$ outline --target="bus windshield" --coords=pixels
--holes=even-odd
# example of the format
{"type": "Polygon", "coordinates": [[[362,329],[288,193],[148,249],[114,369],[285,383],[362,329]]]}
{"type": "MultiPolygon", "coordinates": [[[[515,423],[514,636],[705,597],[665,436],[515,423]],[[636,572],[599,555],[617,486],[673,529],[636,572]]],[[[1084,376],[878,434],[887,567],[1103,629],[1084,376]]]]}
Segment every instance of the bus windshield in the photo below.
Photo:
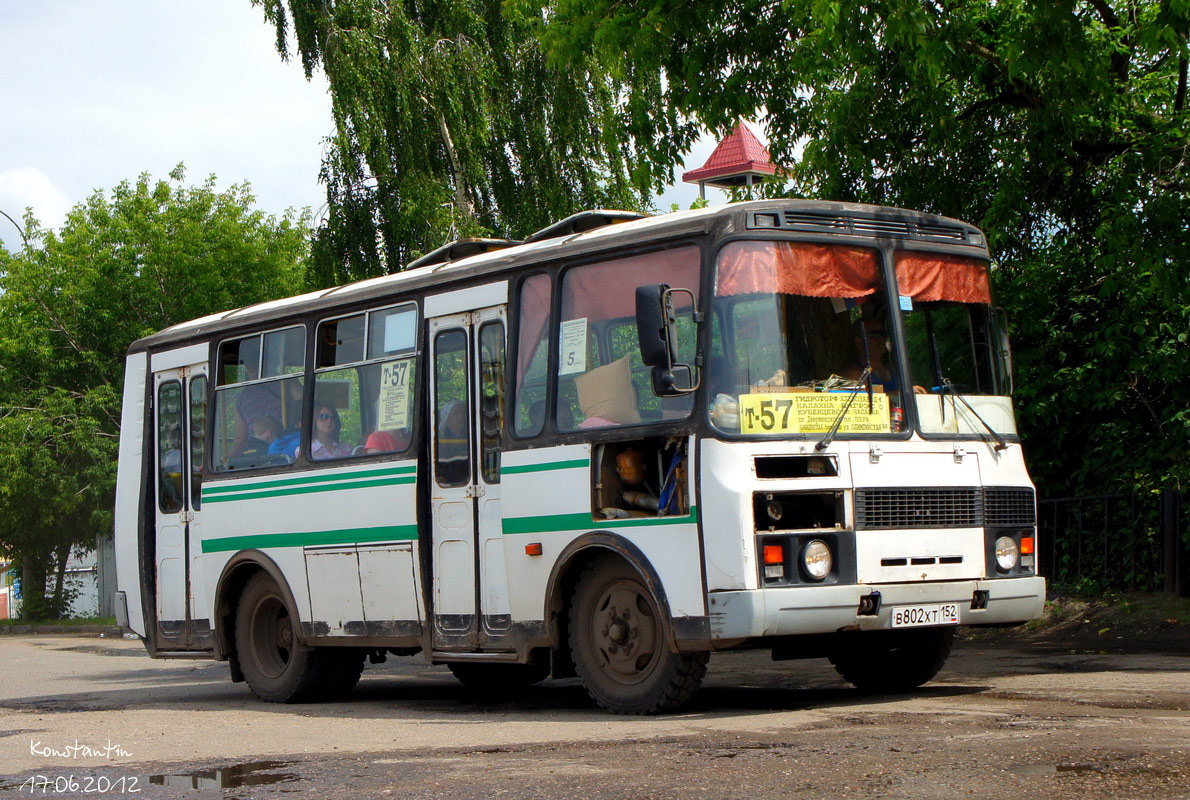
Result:
{"type": "Polygon", "coordinates": [[[908,358],[914,384],[917,415],[923,434],[1016,434],[1016,428],[1010,400],[1011,385],[1006,332],[1000,318],[991,307],[986,263],[975,258],[901,251],[894,258],[902,309],[908,358]]]}
{"type": "Polygon", "coordinates": [[[908,422],[905,405],[912,403],[920,431],[926,435],[1000,436],[1016,434],[1011,404],[1006,337],[990,302],[986,261],[951,255],[903,251],[895,254],[899,307],[903,317],[910,374],[901,375],[891,332],[890,308],[877,250],[853,246],[783,241],[736,241],[721,249],[717,262],[709,381],[712,423],[722,432],[757,435],[818,434],[833,430],[845,434],[888,434],[903,431],[908,422]]]}
{"type": "Polygon", "coordinates": [[[901,394],[903,384],[889,339],[889,309],[877,249],[787,241],[738,241],[725,246],[718,256],[712,324],[712,354],[709,371],[712,424],[725,433],[761,434],[824,433],[836,426],[841,433],[896,433],[902,429],[901,394]]]}

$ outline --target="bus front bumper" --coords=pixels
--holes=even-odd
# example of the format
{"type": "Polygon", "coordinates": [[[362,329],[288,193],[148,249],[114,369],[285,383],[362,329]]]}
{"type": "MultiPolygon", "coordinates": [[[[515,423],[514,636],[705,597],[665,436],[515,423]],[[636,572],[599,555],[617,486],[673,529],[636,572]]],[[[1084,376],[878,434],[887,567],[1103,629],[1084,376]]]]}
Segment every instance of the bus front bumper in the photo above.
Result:
{"type": "Polygon", "coordinates": [[[712,642],[763,637],[829,633],[846,630],[879,630],[891,628],[893,610],[899,608],[947,603],[958,604],[959,625],[1008,624],[1041,617],[1045,598],[1045,578],[1036,577],[916,583],[789,587],[757,590],[712,592],[708,599],[712,642]],[[861,597],[879,592],[880,601],[877,613],[861,615],[859,609],[861,597]],[[987,592],[984,608],[971,608],[977,592],[987,592]]]}

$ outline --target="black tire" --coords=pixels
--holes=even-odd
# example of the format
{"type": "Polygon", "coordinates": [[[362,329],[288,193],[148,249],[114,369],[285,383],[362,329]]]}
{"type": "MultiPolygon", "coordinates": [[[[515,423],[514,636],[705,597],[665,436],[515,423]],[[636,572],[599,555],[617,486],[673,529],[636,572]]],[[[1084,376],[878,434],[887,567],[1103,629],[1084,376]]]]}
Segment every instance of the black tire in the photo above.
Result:
{"type": "Polygon", "coordinates": [[[547,664],[530,663],[524,664],[467,662],[449,662],[448,667],[454,676],[468,688],[476,691],[496,693],[524,688],[540,682],[548,676],[549,668],[547,664]]]}
{"type": "Polygon", "coordinates": [[[706,671],[709,654],[705,652],[686,654],[674,652],[669,646],[666,621],[662,617],[659,604],[638,573],[626,562],[616,559],[603,559],[589,566],[579,579],[570,608],[569,641],[575,668],[587,691],[598,705],[611,712],[622,714],[651,714],[678,709],[689,701],[700,686],[706,671]]]}
{"type": "Polygon", "coordinates": [[[879,631],[843,634],[828,656],[840,675],[862,691],[876,693],[892,693],[909,691],[919,687],[935,677],[946,661],[952,648],[956,632],[954,626],[893,631],[879,631]]]}
{"type": "Polygon", "coordinates": [[[273,579],[264,573],[258,573],[250,579],[242,592],[236,614],[235,636],[238,660],[249,687],[258,698],[267,702],[297,703],[318,699],[326,684],[330,662],[325,652],[302,646],[298,641],[295,625],[282,594],[273,579]]]}

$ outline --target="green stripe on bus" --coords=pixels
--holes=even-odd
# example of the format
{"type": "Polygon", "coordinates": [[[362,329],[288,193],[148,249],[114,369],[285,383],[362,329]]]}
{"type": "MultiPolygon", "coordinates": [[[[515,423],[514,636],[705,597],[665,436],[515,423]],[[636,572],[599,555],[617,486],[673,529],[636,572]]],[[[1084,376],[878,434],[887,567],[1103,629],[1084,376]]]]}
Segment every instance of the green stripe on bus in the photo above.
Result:
{"type": "Polygon", "coordinates": [[[208,485],[203,487],[202,491],[204,499],[209,495],[244,491],[252,489],[262,489],[296,485],[300,485],[360,478],[369,478],[381,476],[410,474],[416,472],[416,465],[370,470],[331,474],[326,474],[252,483],[243,483],[232,485],[208,485]]]}
{"type": "Polygon", "coordinates": [[[386,541],[406,541],[418,539],[418,527],[414,525],[391,526],[323,531],[245,535],[206,540],[202,541],[202,552],[207,553],[252,549],[362,544],[386,541]]]}
{"type": "Polygon", "coordinates": [[[509,518],[503,520],[503,534],[536,533],[578,530],[590,530],[594,528],[607,528],[638,527],[683,524],[692,524],[698,521],[697,507],[692,507],[689,515],[681,517],[661,517],[596,520],[588,513],[567,514],[509,518]]]}
{"type": "Polygon", "coordinates": [[[501,466],[501,475],[506,475],[522,473],[528,473],[573,468],[588,467],[590,463],[589,459],[578,459],[574,460],[515,466],[501,466]]]}
{"type": "Polygon", "coordinates": [[[353,480],[332,484],[326,483],[321,485],[292,487],[270,491],[250,491],[238,494],[227,494],[208,498],[204,496],[203,503],[206,504],[266,498],[335,491],[352,489],[411,484],[416,482],[416,476],[393,477],[376,480],[353,480]]]}

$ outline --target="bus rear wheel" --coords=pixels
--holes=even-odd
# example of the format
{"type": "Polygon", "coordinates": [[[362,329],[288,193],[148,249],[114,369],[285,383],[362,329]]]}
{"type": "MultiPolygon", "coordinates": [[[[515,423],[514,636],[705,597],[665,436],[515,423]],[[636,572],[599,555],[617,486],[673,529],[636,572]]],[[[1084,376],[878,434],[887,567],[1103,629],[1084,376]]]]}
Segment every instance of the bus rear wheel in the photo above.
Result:
{"type": "Polygon", "coordinates": [[[673,651],[669,646],[659,604],[635,570],[623,560],[604,559],[590,565],[579,579],[570,609],[569,628],[570,646],[575,668],[590,696],[604,709],[621,714],[650,714],[674,710],[687,703],[698,689],[706,672],[708,653],[681,654],[673,651]]]}
{"type": "Polygon", "coordinates": [[[829,659],[841,676],[862,691],[874,693],[892,693],[909,691],[919,687],[933,678],[947,661],[957,632],[953,626],[890,631],[879,631],[845,634],[829,654],[829,659]]]}
{"type": "Polygon", "coordinates": [[[241,595],[236,615],[235,637],[238,660],[248,686],[257,697],[267,702],[304,702],[316,699],[325,685],[329,664],[325,653],[299,644],[295,624],[284,598],[274,580],[265,573],[258,573],[249,580],[241,595]]]}

